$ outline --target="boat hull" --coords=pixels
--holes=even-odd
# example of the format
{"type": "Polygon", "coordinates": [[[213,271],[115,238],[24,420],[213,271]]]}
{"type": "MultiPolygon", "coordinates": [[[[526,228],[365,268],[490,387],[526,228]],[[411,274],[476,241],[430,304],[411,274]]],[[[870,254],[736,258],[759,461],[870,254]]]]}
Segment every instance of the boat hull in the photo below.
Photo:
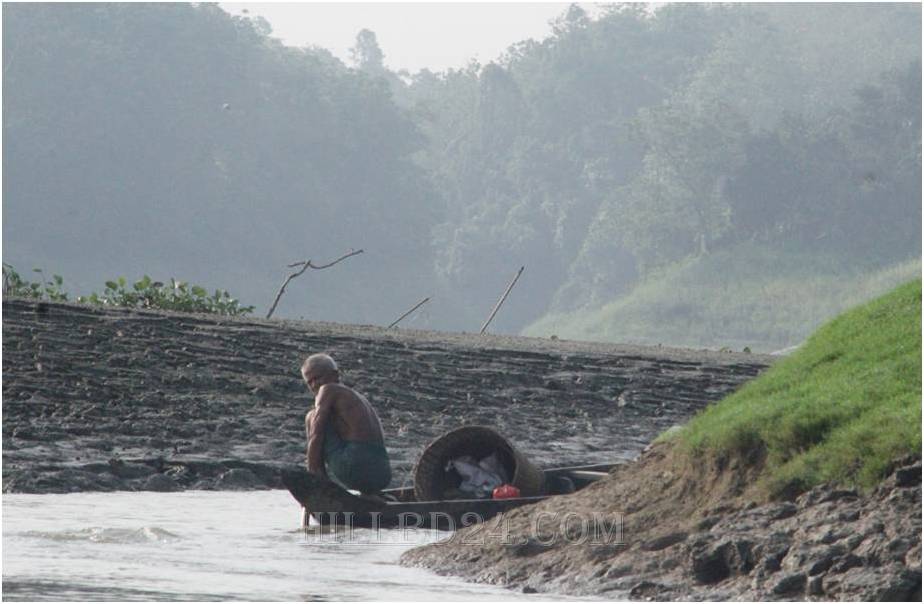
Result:
{"type": "MultiPolygon", "coordinates": [[[[302,524],[307,524],[308,511],[320,525],[342,525],[360,528],[420,528],[444,530],[454,530],[486,521],[503,512],[525,505],[538,502],[561,493],[556,493],[539,496],[504,499],[460,499],[433,501],[413,501],[413,489],[392,489],[382,493],[388,499],[354,495],[328,479],[300,469],[286,472],[282,475],[283,484],[306,511],[302,524]]],[[[547,478],[560,480],[564,476],[576,491],[604,476],[613,463],[545,471],[547,478]]]]}

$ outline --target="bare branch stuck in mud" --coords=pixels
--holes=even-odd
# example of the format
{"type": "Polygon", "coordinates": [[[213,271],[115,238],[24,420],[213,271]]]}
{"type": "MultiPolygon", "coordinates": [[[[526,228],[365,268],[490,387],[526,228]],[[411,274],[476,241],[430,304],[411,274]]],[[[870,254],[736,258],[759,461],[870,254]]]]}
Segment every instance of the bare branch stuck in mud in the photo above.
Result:
{"type": "Polygon", "coordinates": [[[522,266],[516,274],[504,293],[494,307],[490,315],[481,328],[479,333],[484,334],[487,328],[493,319],[515,285],[525,268],[525,266],[522,266]]]}
{"type": "Polygon", "coordinates": [[[426,298],[417,303],[416,305],[402,315],[388,326],[388,329],[390,329],[397,326],[400,321],[401,321],[420,307],[431,299],[427,296],[426,298]]]}
{"type": "Polygon", "coordinates": [[[350,257],[364,253],[362,249],[353,251],[352,249],[348,253],[340,257],[329,263],[318,266],[313,264],[311,260],[302,261],[286,265],[290,268],[301,267],[299,271],[288,276],[280,288],[266,316],[267,319],[271,318],[289,282],[301,275],[309,268],[319,270],[328,268],[350,257]]]}

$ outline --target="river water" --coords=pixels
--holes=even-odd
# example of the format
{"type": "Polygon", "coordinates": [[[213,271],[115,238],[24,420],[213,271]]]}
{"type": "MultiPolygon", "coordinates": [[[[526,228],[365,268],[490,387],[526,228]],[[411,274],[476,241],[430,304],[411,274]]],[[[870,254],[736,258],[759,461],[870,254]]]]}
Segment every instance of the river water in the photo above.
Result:
{"type": "Polygon", "coordinates": [[[432,531],[400,531],[306,532],[299,529],[299,507],[286,491],[191,491],[180,493],[127,492],[30,495],[15,494],[2,496],[2,597],[6,600],[264,600],[276,601],[361,600],[451,600],[544,599],[536,595],[525,595],[496,587],[476,585],[397,565],[399,556],[410,547],[447,538],[448,533],[432,531]]]}

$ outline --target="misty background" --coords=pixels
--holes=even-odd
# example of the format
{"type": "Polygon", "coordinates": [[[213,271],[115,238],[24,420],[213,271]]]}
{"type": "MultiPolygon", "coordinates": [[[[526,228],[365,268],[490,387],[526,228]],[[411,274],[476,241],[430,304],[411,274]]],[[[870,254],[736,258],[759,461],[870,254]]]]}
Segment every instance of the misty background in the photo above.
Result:
{"type": "Polygon", "coordinates": [[[228,290],[263,316],[294,261],[328,262],[356,248],[366,251],[327,270],[309,272],[289,284],[275,317],[387,325],[427,295],[433,299],[401,326],[476,332],[521,264],[527,268],[491,327],[496,332],[583,339],[770,351],[794,345],[833,314],[921,274],[921,7],[917,4],[830,4],[666,5],[652,12],[643,5],[611,5],[590,16],[576,4],[561,13],[546,40],[515,41],[498,61],[439,72],[396,73],[386,68],[374,31],[361,30],[347,64],[320,47],[284,47],[263,18],[229,14],[214,4],[3,4],[3,260],[24,275],[36,267],[64,276],[64,288],[76,295],[98,290],[112,277],[176,279],[228,290]]]}

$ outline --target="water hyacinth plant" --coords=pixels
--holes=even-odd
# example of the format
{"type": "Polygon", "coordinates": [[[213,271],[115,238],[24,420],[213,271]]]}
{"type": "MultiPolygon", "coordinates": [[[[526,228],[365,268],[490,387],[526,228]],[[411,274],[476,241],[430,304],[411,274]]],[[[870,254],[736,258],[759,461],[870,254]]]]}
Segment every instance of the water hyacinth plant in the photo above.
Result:
{"type": "Polygon", "coordinates": [[[243,306],[225,290],[217,290],[211,295],[202,287],[171,278],[170,286],[158,281],[153,281],[149,276],[145,275],[140,279],[129,286],[124,276],[106,282],[104,291],[100,294],[94,292],[88,296],[78,298],[78,302],[96,305],[169,310],[184,312],[197,312],[233,316],[245,315],[253,311],[254,306],[243,306]]]}
{"type": "MultiPolygon", "coordinates": [[[[255,306],[243,306],[225,290],[216,290],[211,296],[203,287],[171,278],[169,286],[146,275],[130,285],[123,276],[106,282],[102,294],[94,292],[87,296],[78,296],[76,302],[101,306],[111,306],[192,312],[233,316],[241,316],[253,312],[255,306]]],[[[23,278],[12,265],[3,263],[3,296],[19,297],[56,302],[68,302],[68,295],[63,289],[63,278],[55,273],[51,280],[46,279],[43,270],[38,268],[32,270],[41,276],[41,281],[31,282],[23,278]]]]}
{"type": "Polygon", "coordinates": [[[4,262],[2,266],[3,282],[3,295],[8,296],[15,296],[61,302],[68,301],[68,294],[62,290],[63,279],[60,275],[54,274],[51,280],[47,280],[42,269],[34,268],[33,271],[41,276],[41,281],[37,282],[26,281],[12,266],[4,262]]]}

